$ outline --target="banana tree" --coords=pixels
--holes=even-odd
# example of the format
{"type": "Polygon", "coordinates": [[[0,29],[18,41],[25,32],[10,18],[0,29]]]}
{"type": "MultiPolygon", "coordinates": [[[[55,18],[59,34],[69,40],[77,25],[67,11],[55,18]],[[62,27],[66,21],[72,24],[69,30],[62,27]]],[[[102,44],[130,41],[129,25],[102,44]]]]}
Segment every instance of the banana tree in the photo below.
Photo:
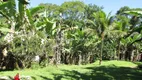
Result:
{"type": "Polygon", "coordinates": [[[6,34],[5,38],[4,38],[6,42],[7,40],[8,44],[12,41],[13,41],[15,31],[17,23],[23,22],[21,21],[24,19],[19,19],[19,22],[18,19],[20,17],[24,17],[24,13],[23,16],[19,14],[22,12],[24,11],[22,10],[26,11],[24,10],[26,5],[27,4],[23,3],[23,1],[26,2],[25,0],[18,0],[19,8],[19,13],[17,12],[16,7],[16,0],[8,0],[6,1],[1,1],[0,6],[0,13],[2,17],[3,15],[3,18],[7,19],[7,22],[9,27],[7,29],[5,26],[1,27],[0,31],[1,30],[2,31],[10,32],[7,34],[6,34]]]}
{"type": "Polygon", "coordinates": [[[1,9],[0,10],[0,14],[7,19],[8,25],[11,27],[7,28],[4,27],[0,30],[8,30],[6,31],[10,32],[5,38],[9,43],[11,41],[13,37],[13,33],[14,33],[17,26],[19,27],[19,26],[24,24],[20,24],[24,21],[24,17],[25,13],[24,14],[26,7],[26,3],[22,3],[27,1],[25,0],[18,0],[18,7],[19,5],[18,9],[19,9],[17,13],[16,6],[16,0],[9,0],[5,2],[2,2],[0,5],[1,9]],[[21,25],[18,25],[19,24],[21,25]]]}
{"type": "Polygon", "coordinates": [[[131,22],[132,22],[134,23],[130,23],[132,27],[128,32],[128,35],[125,36],[125,38],[129,37],[132,33],[136,32],[140,33],[142,29],[141,19],[142,17],[142,11],[140,10],[128,10],[130,11],[126,11],[122,13],[125,14],[132,16],[131,22]]]}
{"type": "Polygon", "coordinates": [[[91,56],[94,60],[93,54],[94,56],[93,51],[92,53],[94,47],[91,45],[94,45],[92,44],[97,45],[97,40],[98,42],[97,38],[98,39],[93,30],[89,28],[86,28],[82,30],[78,29],[80,28],[78,27],[77,27],[73,29],[72,27],[71,31],[69,28],[65,30],[65,40],[64,45],[65,43],[64,50],[65,54],[66,54],[65,59],[66,59],[66,57],[69,57],[69,59],[70,60],[64,60],[68,62],[65,63],[72,64],[85,64],[90,62],[90,58],[91,56]]]}
{"type": "MultiPolygon", "coordinates": [[[[142,10],[138,9],[131,9],[133,10],[129,10],[122,13],[125,14],[132,16],[132,18],[130,20],[130,25],[131,23],[130,30],[129,29],[128,34],[125,36],[123,37],[126,39],[130,37],[134,37],[135,35],[135,33],[141,34],[142,28],[141,20],[142,18],[142,10]]],[[[141,41],[142,39],[142,37],[141,37],[137,39],[133,39],[135,40],[131,42],[128,46],[128,48],[134,44],[135,44],[141,41]]],[[[129,51],[128,49],[127,53],[129,51]]],[[[129,54],[131,54],[130,52],[129,54]]],[[[129,60],[130,60],[130,59],[129,58],[129,60]]]]}
{"type": "Polygon", "coordinates": [[[49,34],[50,29],[48,28],[51,28],[54,23],[54,22],[49,21],[47,18],[42,17],[43,21],[44,20],[43,22],[39,21],[38,20],[42,20],[40,19],[37,20],[37,18],[36,15],[41,13],[37,13],[39,10],[43,8],[44,7],[40,7],[40,6],[33,8],[29,9],[28,10],[26,6],[29,2],[26,1],[28,0],[18,0],[18,12],[16,9],[16,0],[8,0],[10,1],[2,2],[2,4],[0,6],[1,7],[0,11],[1,15],[7,19],[9,23],[10,27],[10,28],[11,29],[2,27],[0,30],[3,30],[8,31],[14,33],[16,29],[17,33],[18,32],[22,31],[20,30],[27,31],[29,30],[33,32],[33,36],[39,29],[40,28],[44,26],[42,25],[46,25],[46,32],[48,32],[49,34]]]}
{"type": "MultiPolygon", "coordinates": [[[[53,31],[54,28],[52,28],[53,25],[56,26],[54,22],[49,21],[46,17],[43,17],[39,16],[41,17],[40,20],[35,16],[39,13],[36,13],[41,9],[43,8],[41,7],[36,7],[31,9],[27,9],[26,5],[29,3],[25,0],[18,0],[18,8],[16,11],[16,0],[9,0],[6,2],[2,2],[0,5],[1,9],[0,10],[0,14],[4,17],[6,18],[9,23],[9,28],[2,27],[0,30],[5,31],[3,30],[10,32],[5,38],[8,42],[11,42],[9,43],[14,45],[16,46],[11,47],[10,51],[13,51],[15,57],[16,56],[17,58],[23,55],[26,57],[25,59],[29,60],[24,62],[28,62],[32,59],[27,59],[27,58],[31,56],[28,55],[32,55],[31,52],[32,49],[30,49],[30,44],[28,44],[26,43],[30,43],[31,42],[27,42],[29,41],[33,38],[37,38],[42,40],[43,38],[46,39],[48,38],[44,36],[40,36],[42,35],[40,33],[44,34],[42,30],[41,29],[42,27],[45,31],[45,34],[51,35],[54,34],[53,31]],[[20,43],[16,41],[15,43],[16,38],[17,39],[21,39],[20,43]],[[26,44],[28,45],[27,46],[23,46],[26,48],[22,49],[22,45],[24,45],[26,44]],[[17,42],[19,44],[21,44],[21,46],[17,46],[17,42]],[[43,22],[40,21],[42,18],[43,22]],[[15,40],[13,41],[13,36],[15,40]],[[22,55],[18,54],[20,52],[22,55]],[[12,37],[9,37],[9,35],[12,36],[12,37]],[[52,34],[51,33],[52,30],[52,34]],[[27,41],[25,41],[26,39],[27,41]],[[27,51],[28,49],[28,53],[27,51]]],[[[34,49],[32,52],[35,51],[34,49]]],[[[37,42],[36,40],[35,44],[37,42]]],[[[38,47],[40,47],[39,45],[38,47]]],[[[37,52],[36,54],[38,54],[37,52]]]]}
{"type": "Polygon", "coordinates": [[[130,36],[126,38],[122,38],[121,41],[122,46],[123,45],[126,50],[125,51],[125,60],[131,60],[131,62],[134,56],[133,53],[134,55],[134,50],[138,50],[139,49],[138,46],[135,45],[139,45],[135,42],[139,42],[140,38],[141,40],[142,35],[136,32],[134,33],[130,36]]]}

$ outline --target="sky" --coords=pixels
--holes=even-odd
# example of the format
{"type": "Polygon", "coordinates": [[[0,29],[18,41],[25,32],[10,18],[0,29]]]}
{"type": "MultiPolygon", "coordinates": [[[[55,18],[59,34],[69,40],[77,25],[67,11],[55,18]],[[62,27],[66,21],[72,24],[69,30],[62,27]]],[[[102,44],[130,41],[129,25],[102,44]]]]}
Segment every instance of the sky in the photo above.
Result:
{"type": "MultiPolygon", "coordinates": [[[[86,4],[95,4],[99,6],[103,6],[105,8],[103,10],[108,14],[110,12],[112,12],[112,14],[115,14],[117,11],[118,10],[122,7],[125,6],[129,6],[131,8],[142,8],[142,0],[80,0],[82,1],[86,4]]],[[[41,3],[51,3],[61,5],[63,2],[68,1],[72,1],[70,0],[30,0],[30,7],[34,7],[41,3]]]]}

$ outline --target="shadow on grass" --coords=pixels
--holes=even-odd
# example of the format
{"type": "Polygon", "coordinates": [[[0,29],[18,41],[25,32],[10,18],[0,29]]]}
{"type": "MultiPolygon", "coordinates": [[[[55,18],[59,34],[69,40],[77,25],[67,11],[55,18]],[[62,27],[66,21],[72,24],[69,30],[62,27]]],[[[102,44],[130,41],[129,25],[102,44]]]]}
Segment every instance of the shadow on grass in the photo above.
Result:
{"type": "Polygon", "coordinates": [[[31,76],[32,80],[37,80],[35,77],[31,76]]]}
{"type": "Polygon", "coordinates": [[[142,69],[142,62],[132,62],[137,65],[138,65],[138,68],[142,69]]]}
{"type": "Polygon", "coordinates": [[[49,78],[41,75],[38,75],[44,80],[53,80],[49,78]]]}
{"type": "Polygon", "coordinates": [[[7,71],[15,71],[13,70],[6,70],[0,69],[0,72],[7,71]]]}
{"type": "Polygon", "coordinates": [[[85,73],[80,73],[80,72],[73,70],[74,71],[65,70],[61,70],[65,73],[63,74],[53,74],[54,76],[54,80],[60,80],[64,79],[69,80],[138,80],[142,79],[142,70],[134,68],[120,67],[108,67],[102,66],[98,67],[88,67],[84,69],[88,69],[90,71],[85,73]]]}

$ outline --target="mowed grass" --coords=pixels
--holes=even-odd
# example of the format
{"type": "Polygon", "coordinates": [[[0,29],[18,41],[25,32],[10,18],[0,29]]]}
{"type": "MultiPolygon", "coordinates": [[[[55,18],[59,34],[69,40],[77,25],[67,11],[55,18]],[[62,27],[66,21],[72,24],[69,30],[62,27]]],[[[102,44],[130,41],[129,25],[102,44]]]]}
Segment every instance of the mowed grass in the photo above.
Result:
{"type": "Polygon", "coordinates": [[[59,65],[58,68],[55,66],[49,66],[45,68],[33,69],[18,70],[14,71],[2,71],[0,72],[0,76],[13,76],[17,73],[18,73],[22,76],[23,75],[27,76],[31,76],[33,78],[30,80],[141,80],[142,78],[142,69],[138,69],[137,66],[138,65],[131,62],[121,61],[116,61],[112,60],[114,61],[103,61],[101,66],[97,64],[100,62],[96,61],[95,63],[86,65],[59,65]]]}

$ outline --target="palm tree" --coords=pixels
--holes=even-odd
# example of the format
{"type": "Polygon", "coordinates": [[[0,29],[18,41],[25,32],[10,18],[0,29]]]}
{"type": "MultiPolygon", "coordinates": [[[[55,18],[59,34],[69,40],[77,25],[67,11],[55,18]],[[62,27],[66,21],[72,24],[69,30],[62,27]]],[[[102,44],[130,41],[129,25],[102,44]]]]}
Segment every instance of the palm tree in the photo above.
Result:
{"type": "Polygon", "coordinates": [[[95,27],[93,27],[97,33],[98,35],[101,39],[101,48],[100,52],[101,50],[100,55],[100,60],[99,64],[101,64],[102,60],[103,49],[104,41],[104,40],[106,36],[110,36],[111,37],[112,35],[113,39],[116,38],[117,38],[116,35],[118,36],[118,32],[120,34],[124,32],[121,30],[120,29],[122,28],[121,24],[116,22],[115,19],[115,17],[110,15],[112,14],[110,12],[107,16],[103,11],[98,11],[100,12],[97,12],[93,14],[94,16],[94,24],[93,22],[94,26],[95,27]]]}
{"type": "Polygon", "coordinates": [[[98,35],[101,39],[101,48],[100,52],[101,50],[100,55],[100,60],[99,64],[101,65],[102,59],[103,48],[103,44],[105,36],[110,28],[110,27],[112,23],[111,24],[112,16],[111,18],[109,13],[108,17],[105,13],[106,12],[100,11],[97,12],[93,14],[94,16],[94,27],[93,27],[96,31],[98,35]]]}

